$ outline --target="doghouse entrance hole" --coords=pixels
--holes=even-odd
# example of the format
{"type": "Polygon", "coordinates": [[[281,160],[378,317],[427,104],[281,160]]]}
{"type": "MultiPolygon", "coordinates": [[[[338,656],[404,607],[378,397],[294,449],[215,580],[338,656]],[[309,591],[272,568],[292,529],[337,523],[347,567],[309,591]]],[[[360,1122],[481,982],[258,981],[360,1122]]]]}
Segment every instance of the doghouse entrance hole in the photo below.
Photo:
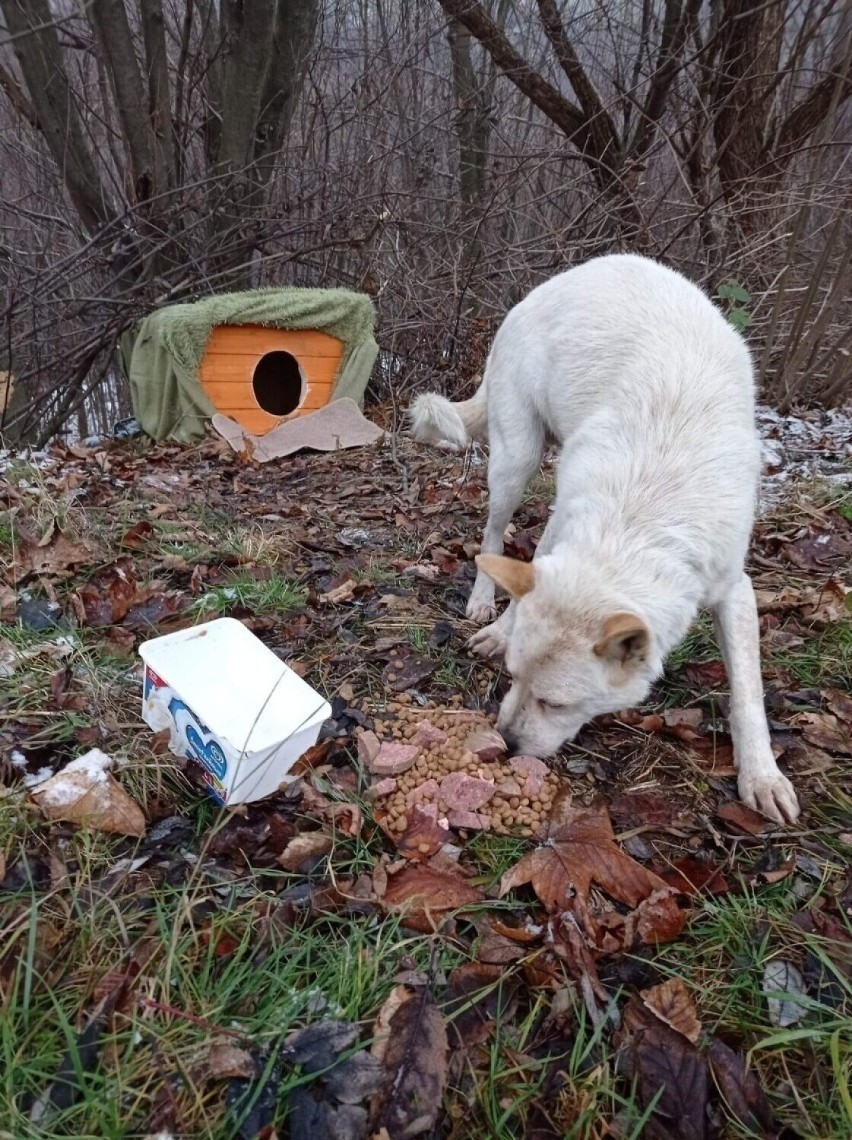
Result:
{"type": "Polygon", "coordinates": [[[304,390],[304,378],[296,358],[289,351],[277,350],[265,354],[255,367],[252,384],[255,399],[262,409],[272,415],[281,416],[288,415],[297,409],[302,399],[304,390]]]}

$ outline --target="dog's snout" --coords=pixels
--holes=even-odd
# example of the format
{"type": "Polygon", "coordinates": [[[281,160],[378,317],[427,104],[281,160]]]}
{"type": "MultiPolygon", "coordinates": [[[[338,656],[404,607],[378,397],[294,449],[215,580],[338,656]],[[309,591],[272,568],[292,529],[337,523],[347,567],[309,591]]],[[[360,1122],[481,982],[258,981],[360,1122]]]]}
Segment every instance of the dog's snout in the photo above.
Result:
{"type": "Polygon", "coordinates": [[[503,729],[499,729],[507,748],[507,752],[511,753],[515,752],[518,746],[518,740],[515,734],[509,729],[503,729]]]}

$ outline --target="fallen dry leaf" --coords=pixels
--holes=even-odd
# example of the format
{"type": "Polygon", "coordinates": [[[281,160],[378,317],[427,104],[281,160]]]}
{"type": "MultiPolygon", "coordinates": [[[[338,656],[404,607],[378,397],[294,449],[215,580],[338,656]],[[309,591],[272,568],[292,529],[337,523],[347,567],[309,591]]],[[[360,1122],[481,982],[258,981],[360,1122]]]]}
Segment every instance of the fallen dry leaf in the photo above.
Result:
{"type": "Polygon", "coordinates": [[[852,609],[852,589],[835,579],[830,579],[820,587],[812,587],[805,591],[801,607],[801,613],[811,627],[824,629],[841,620],[848,620],[852,609]]]}
{"type": "Polygon", "coordinates": [[[694,685],[706,691],[727,688],[728,680],[724,662],[720,660],[705,662],[691,662],[685,666],[685,673],[688,680],[694,685]]]}
{"type": "Polygon", "coordinates": [[[836,578],[831,578],[818,586],[808,586],[800,589],[786,584],[780,591],[757,590],[756,595],[760,613],[787,613],[798,611],[799,616],[806,621],[808,626],[816,628],[825,628],[842,619],[849,619],[850,589],[836,578]]]}
{"type": "Polygon", "coordinates": [[[633,907],[657,890],[671,891],[660,878],[636,862],[617,846],[605,804],[600,803],[590,807],[574,807],[564,795],[557,802],[549,825],[547,842],[526,856],[502,877],[500,896],[517,886],[530,883],[547,910],[554,913],[564,910],[574,892],[585,898],[594,882],[614,899],[633,907]]]}
{"type": "Polygon", "coordinates": [[[315,860],[331,852],[333,845],[333,839],[330,834],[320,831],[302,833],[290,840],[282,853],[278,858],[278,862],[285,870],[295,873],[301,872],[302,868],[313,864],[315,860]]]}
{"type": "Polygon", "coordinates": [[[648,1140],[704,1140],[707,1135],[707,1117],[708,1086],[706,1061],[693,1043],[661,1021],[656,1014],[633,999],[624,1010],[624,1028],[621,1034],[623,1063],[627,1076],[635,1080],[639,1104],[643,1109],[655,1104],[654,1110],[643,1128],[642,1136],[648,1140]]]}
{"type": "Polygon", "coordinates": [[[511,1017],[513,1001],[518,983],[502,966],[480,962],[466,962],[453,970],[449,978],[443,1008],[448,1024],[449,1039],[454,1048],[480,1044],[488,1039],[498,1023],[511,1017]]]}
{"type": "Polygon", "coordinates": [[[504,965],[519,960],[528,953],[527,947],[521,943],[507,937],[496,928],[489,919],[484,919],[476,926],[481,936],[476,947],[477,959],[483,963],[504,965]]]}
{"type": "Polygon", "coordinates": [[[340,1019],[324,1019],[289,1033],[284,1042],[285,1055],[290,1062],[298,1065],[307,1073],[317,1073],[330,1068],[338,1059],[342,1053],[353,1046],[359,1035],[359,1029],[357,1024],[340,1019]]]}
{"type": "Polygon", "coordinates": [[[825,691],[823,695],[827,705],[831,712],[847,725],[852,725],[852,694],[838,689],[830,689],[825,691]]]}
{"type": "Polygon", "coordinates": [[[596,976],[592,952],[607,954],[630,948],[639,943],[651,945],[676,938],[686,921],[686,911],[680,907],[678,892],[618,848],[606,808],[601,802],[590,807],[573,808],[565,793],[555,803],[545,842],[504,875],[500,885],[500,895],[515,887],[529,882],[550,914],[561,916],[561,931],[567,954],[578,975],[596,976]],[[626,915],[599,894],[589,895],[593,884],[602,889],[610,898],[633,908],[626,915]]]}
{"type": "Polygon", "coordinates": [[[695,894],[705,890],[710,895],[726,893],[731,889],[721,872],[720,868],[714,864],[687,856],[677,860],[664,870],[660,871],[660,877],[670,886],[682,893],[695,894]]]}
{"type": "Polygon", "coordinates": [[[321,594],[318,599],[320,603],[336,605],[353,599],[357,584],[354,579],[349,579],[325,593],[321,594]]]}
{"type": "Polygon", "coordinates": [[[753,888],[769,885],[781,881],[789,876],[795,870],[796,860],[794,855],[776,865],[771,865],[761,870],[761,861],[758,861],[758,868],[743,876],[744,880],[753,888]]]}
{"type": "Polygon", "coordinates": [[[391,1023],[394,1016],[401,1006],[409,1000],[411,992],[407,986],[400,984],[394,986],[389,995],[380,1009],[373,1026],[372,1041],[370,1048],[371,1055],[379,1061],[383,1061],[391,1033],[391,1023]]]}
{"type": "Polygon", "coordinates": [[[652,945],[673,940],[681,931],[686,922],[687,914],[679,905],[676,891],[665,884],[640,902],[634,913],[625,924],[625,930],[632,942],[634,935],[643,945],[652,945]]]}
{"type": "Polygon", "coordinates": [[[254,1060],[248,1051],[229,1043],[213,1043],[210,1047],[206,1063],[206,1074],[209,1079],[216,1080],[236,1078],[247,1079],[253,1079],[256,1075],[256,1068],[254,1060]]]}
{"type": "Polygon", "coordinates": [[[667,828],[675,828],[679,830],[693,830],[697,825],[695,816],[683,810],[678,803],[662,792],[627,792],[616,795],[609,805],[609,811],[619,830],[625,831],[640,827],[667,828]]]}
{"type": "Polygon", "coordinates": [[[777,827],[777,825],[750,807],[737,801],[733,801],[719,806],[716,810],[717,817],[724,821],[734,831],[744,832],[750,835],[757,836],[770,829],[777,827]]]}
{"type": "Polygon", "coordinates": [[[14,590],[10,587],[0,582],[0,621],[5,623],[14,621],[17,609],[17,596],[14,590]]]}
{"type": "Polygon", "coordinates": [[[49,820],[62,820],[92,829],[111,833],[143,837],[146,829],[145,817],[137,804],[122,788],[108,770],[112,759],[95,747],[84,755],[71,762],[61,771],[33,789],[29,794],[49,820]]]}
{"type": "Polygon", "coordinates": [[[664,726],[663,718],[656,714],[644,715],[636,708],[628,708],[620,711],[614,715],[614,721],[635,728],[641,732],[654,733],[659,732],[664,726]]]}
{"type": "Polygon", "coordinates": [[[784,545],[783,551],[788,560],[801,569],[807,571],[816,571],[843,563],[848,564],[849,557],[852,552],[852,542],[844,535],[837,533],[815,533],[784,545]]]}
{"type": "Polygon", "coordinates": [[[807,1013],[807,1004],[800,1000],[805,993],[805,984],[799,969],[792,963],[783,959],[773,959],[767,963],[764,969],[763,991],[766,996],[771,1023],[778,1028],[787,1028],[799,1022],[807,1013]]]}
{"type": "Polygon", "coordinates": [[[141,520],[125,532],[123,536],[119,539],[119,545],[131,549],[140,549],[145,546],[147,542],[155,536],[156,532],[152,524],[147,520],[141,520]]]}
{"type": "Polygon", "coordinates": [[[709,1044],[708,1055],[711,1073],[721,1096],[731,1114],[754,1134],[767,1134],[773,1127],[773,1115],[767,1098],[754,1073],[747,1070],[743,1058],[718,1038],[713,1038],[709,1044]]]}
{"type": "Polygon", "coordinates": [[[419,807],[415,807],[407,814],[408,824],[405,830],[397,840],[397,846],[401,855],[411,860],[421,862],[435,854],[449,838],[448,830],[437,823],[437,809],[432,812],[425,811],[419,807]]]}
{"type": "Polygon", "coordinates": [[[385,1040],[381,1059],[384,1069],[383,1085],[371,1105],[371,1126],[374,1132],[384,1128],[389,1136],[401,1140],[419,1135],[432,1129],[440,1113],[447,1074],[448,1040],[444,1019],[436,1007],[427,986],[419,986],[400,1003],[399,995],[390,995],[396,1007],[387,1021],[390,1035],[385,1040]]]}
{"type": "Polygon", "coordinates": [[[699,708],[683,708],[679,709],[668,709],[662,714],[665,727],[689,726],[696,729],[699,728],[705,718],[703,711],[699,708]]]}
{"type": "Polygon", "coordinates": [[[429,658],[410,650],[399,649],[391,659],[383,671],[382,678],[383,684],[394,692],[402,692],[410,688],[415,687],[434,673],[438,667],[438,660],[429,658]]]}
{"type": "Polygon", "coordinates": [[[796,722],[802,729],[804,738],[810,743],[829,752],[852,756],[852,733],[833,713],[801,713],[796,722]]]}
{"type": "Polygon", "coordinates": [[[93,556],[93,552],[84,542],[71,539],[61,531],[54,520],[46,534],[38,539],[18,525],[19,541],[15,548],[11,571],[13,583],[31,574],[52,574],[65,570],[72,566],[89,562],[93,556]]]}
{"type": "Polygon", "coordinates": [[[644,1005],[671,1028],[680,1033],[693,1044],[697,1043],[701,1031],[701,1027],[691,995],[682,979],[678,978],[670,978],[664,982],[640,992],[644,1005]]]}
{"type": "Polygon", "coordinates": [[[502,736],[494,729],[484,729],[473,733],[466,740],[464,744],[465,750],[474,754],[484,761],[490,761],[496,759],[507,751],[507,746],[502,736]]]}
{"type": "Polygon", "coordinates": [[[448,914],[458,909],[481,901],[484,897],[482,890],[470,884],[459,871],[437,870],[425,864],[407,866],[387,877],[387,887],[378,900],[386,911],[402,913],[405,924],[422,932],[430,932],[437,928],[448,914]]]}
{"type": "Polygon", "coordinates": [[[324,813],[326,817],[336,831],[349,838],[354,838],[360,834],[363,826],[363,816],[360,808],[356,803],[342,802],[335,802],[329,804],[324,813]]]}

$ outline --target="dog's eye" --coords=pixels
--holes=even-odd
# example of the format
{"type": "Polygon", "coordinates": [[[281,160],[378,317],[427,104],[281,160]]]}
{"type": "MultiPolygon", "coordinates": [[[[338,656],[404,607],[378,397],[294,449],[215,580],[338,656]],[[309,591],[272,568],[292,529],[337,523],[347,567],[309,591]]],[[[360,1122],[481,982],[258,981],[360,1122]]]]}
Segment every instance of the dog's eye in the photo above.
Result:
{"type": "Polygon", "coordinates": [[[539,698],[537,702],[542,709],[556,712],[563,711],[567,708],[566,704],[546,700],[539,698]]]}

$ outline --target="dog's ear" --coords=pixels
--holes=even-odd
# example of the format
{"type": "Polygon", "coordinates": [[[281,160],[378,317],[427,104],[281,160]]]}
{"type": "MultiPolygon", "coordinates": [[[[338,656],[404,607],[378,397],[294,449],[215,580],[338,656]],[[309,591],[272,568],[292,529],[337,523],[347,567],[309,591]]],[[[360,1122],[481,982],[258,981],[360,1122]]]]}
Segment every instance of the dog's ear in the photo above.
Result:
{"type": "Polygon", "coordinates": [[[594,644],[594,651],[596,655],[624,665],[642,663],[647,653],[650,638],[648,629],[640,617],[630,613],[615,613],[604,622],[602,637],[594,644]]]}
{"type": "Polygon", "coordinates": [[[534,564],[494,554],[479,554],[475,559],[477,567],[481,570],[497,584],[507,591],[512,598],[516,600],[533,590],[535,579],[534,564]]]}

